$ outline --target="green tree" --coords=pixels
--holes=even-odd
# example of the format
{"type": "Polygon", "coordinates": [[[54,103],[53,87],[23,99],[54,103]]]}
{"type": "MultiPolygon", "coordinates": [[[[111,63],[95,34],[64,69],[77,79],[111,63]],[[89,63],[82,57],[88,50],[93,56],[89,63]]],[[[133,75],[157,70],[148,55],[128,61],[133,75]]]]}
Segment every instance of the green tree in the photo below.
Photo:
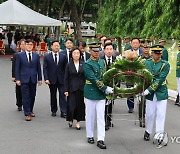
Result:
{"type": "Polygon", "coordinates": [[[161,37],[168,38],[168,37],[177,38],[180,36],[180,5],[179,0],[156,0],[152,1],[150,0],[146,0],[145,5],[145,15],[146,21],[142,34],[147,36],[148,37],[153,36],[157,37],[161,37]]]}

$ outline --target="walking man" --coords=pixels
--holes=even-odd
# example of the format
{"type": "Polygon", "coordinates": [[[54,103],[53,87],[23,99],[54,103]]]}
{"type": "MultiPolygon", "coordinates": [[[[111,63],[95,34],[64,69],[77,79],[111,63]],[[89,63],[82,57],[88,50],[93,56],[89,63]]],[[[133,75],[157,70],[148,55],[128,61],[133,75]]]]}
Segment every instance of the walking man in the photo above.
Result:
{"type": "Polygon", "coordinates": [[[31,121],[31,117],[35,117],[33,110],[35,100],[36,92],[36,88],[37,82],[40,87],[42,83],[42,76],[41,71],[40,58],[38,54],[34,52],[32,52],[33,46],[33,41],[31,40],[26,40],[26,44],[25,45],[26,51],[20,52],[22,53],[17,54],[16,65],[16,84],[21,87],[22,96],[23,100],[23,105],[25,117],[26,122],[27,121],[31,121]]]}

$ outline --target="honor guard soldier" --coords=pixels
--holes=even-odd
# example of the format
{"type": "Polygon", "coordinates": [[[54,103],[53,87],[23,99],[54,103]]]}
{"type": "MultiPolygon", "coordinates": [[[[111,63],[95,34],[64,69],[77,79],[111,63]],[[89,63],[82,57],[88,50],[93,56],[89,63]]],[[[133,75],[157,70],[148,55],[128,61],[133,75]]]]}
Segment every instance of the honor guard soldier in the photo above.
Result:
{"type": "MultiPolygon", "coordinates": [[[[144,128],[145,126],[145,109],[146,101],[144,97],[142,97],[144,96],[140,97],[139,104],[139,126],[144,128]]],[[[151,41],[147,39],[143,40],[141,42],[142,51],[143,51],[142,55],[140,55],[141,58],[146,60],[150,58],[151,58],[150,51],[150,43],[151,41]]]]}
{"type": "Polygon", "coordinates": [[[177,90],[178,94],[176,100],[175,105],[178,105],[180,108],[179,94],[180,96],[180,41],[178,44],[178,51],[179,51],[177,55],[176,67],[176,71],[177,85],[177,90]]]}
{"type": "Polygon", "coordinates": [[[92,43],[89,45],[91,56],[84,64],[84,70],[86,81],[84,89],[84,95],[86,99],[86,131],[87,139],[88,143],[93,144],[94,142],[94,125],[95,115],[97,115],[97,146],[102,149],[106,149],[106,145],[104,144],[105,132],[105,118],[104,120],[105,112],[105,93],[113,93],[113,88],[107,86],[103,84],[102,79],[103,74],[105,71],[105,65],[104,60],[99,58],[100,45],[96,43],[92,43]]]}
{"type": "Polygon", "coordinates": [[[163,133],[164,133],[164,128],[166,112],[167,103],[168,95],[168,89],[166,83],[166,78],[168,74],[170,69],[170,65],[168,62],[168,61],[161,59],[162,54],[163,46],[157,45],[155,45],[151,47],[152,54],[152,58],[147,60],[146,60],[145,64],[148,70],[152,73],[153,77],[153,79],[152,83],[143,93],[146,97],[146,130],[144,135],[144,139],[145,141],[149,141],[150,139],[150,135],[152,132],[154,121],[156,117],[156,134],[163,133]]]}
{"type": "Polygon", "coordinates": [[[166,48],[165,49],[166,40],[165,39],[161,39],[160,38],[159,43],[162,47],[163,45],[162,56],[161,58],[164,60],[168,61],[168,52],[166,48]]]}

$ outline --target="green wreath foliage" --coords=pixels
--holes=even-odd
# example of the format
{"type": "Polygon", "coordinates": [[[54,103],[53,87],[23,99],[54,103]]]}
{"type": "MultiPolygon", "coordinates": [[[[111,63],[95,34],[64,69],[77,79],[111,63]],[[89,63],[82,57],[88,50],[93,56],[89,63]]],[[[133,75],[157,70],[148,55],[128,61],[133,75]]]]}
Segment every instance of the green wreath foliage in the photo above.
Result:
{"type": "Polygon", "coordinates": [[[107,95],[107,99],[114,99],[118,97],[126,97],[134,96],[138,94],[143,92],[151,83],[153,78],[151,73],[147,70],[144,64],[144,62],[145,60],[140,57],[139,57],[130,62],[130,60],[123,58],[125,59],[116,59],[116,61],[112,64],[110,69],[104,73],[103,78],[103,80],[104,84],[114,88],[114,93],[110,95],[107,95]],[[121,84],[119,83],[123,83],[124,87],[120,87],[121,84]],[[131,88],[127,88],[127,86],[129,87],[131,88]]]}

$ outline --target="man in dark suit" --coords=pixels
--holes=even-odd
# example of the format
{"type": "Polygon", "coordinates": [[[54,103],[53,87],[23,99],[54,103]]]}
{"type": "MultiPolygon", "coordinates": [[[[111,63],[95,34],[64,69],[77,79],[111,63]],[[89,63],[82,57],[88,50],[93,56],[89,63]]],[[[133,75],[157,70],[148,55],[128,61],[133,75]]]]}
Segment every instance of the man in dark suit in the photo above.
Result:
{"type": "Polygon", "coordinates": [[[51,110],[52,114],[50,114],[54,117],[56,116],[57,108],[57,88],[59,92],[59,104],[61,112],[61,117],[64,118],[66,117],[67,104],[65,99],[64,92],[64,80],[65,68],[67,63],[67,59],[66,55],[58,51],[61,49],[58,41],[53,41],[52,44],[51,49],[52,47],[52,52],[46,55],[44,58],[43,70],[45,83],[48,84],[50,90],[51,106],[51,110]]]}
{"type": "Polygon", "coordinates": [[[35,113],[34,115],[33,110],[35,99],[36,93],[36,89],[37,81],[39,86],[42,84],[42,76],[41,71],[40,58],[38,54],[34,52],[32,52],[33,46],[33,41],[31,40],[26,40],[26,51],[20,52],[22,53],[17,54],[16,61],[16,83],[19,87],[21,84],[21,89],[23,101],[23,105],[25,117],[26,121],[31,121],[31,117],[35,117],[35,113]]]}
{"type": "Polygon", "coordinates": [[[85,51],[86,45],[87,44],[83,41],[79,41],[78,43],[78,47],[82,54],[80,60],[83,62],[87,61],[90,57],[90,54],[89,53],[85,51]]]}
{"type": "MultiPolygon", "coordinates": [[[[18,86],[16,83],[16,105],[18,106],[17,110],[20,111],[22,111],[22,97],[21,90],[21,86],[18,86]]],[[[16,57],[18,53],[16,53],[13,55],[12,64],[12,81],[15,82],[16,82],[15,72],[16,68],[16,57]]],[[[26,51],[25,50],[25,40],[23,39],[21,40],[20,41],[20,47],[21,51],[20,52],[26,51]]]]}
{"type": "MultiPolygon", "coordinates": [[[[100,58],[104,59],[106,66],[106,70],[109,70],[110,69],[110,65],[115,61],[116,57],[112,55],[114,54],[114,52],[113,45],[111,42],[107,43],[106,43],[104,47],[104,53],[105,55],[100,58]]],[[[113,108],[114,101],[108,100],[106,98],[105,114],[105,130],[108,130],[111,126],[112,128],[112,122],[111,124],[112,118],[112,106],[113,108]]]]}
{"type": "MultiPolygon", "coordinates": [[[[112,40],[110,38],[106,38],[104,41],[104,47],[105,45],[105,44],[110,43],[112,43],[112,40]]],[[[117,51],[113,48],[114,52],[113,53],[114,58],[115,57],[119,55],[119,52],[117,51]]],[[[100,57],[103,57],[105,55],[104,50],[104,49],[100,51],[100,57]]]]}
{"type": "Polygon", "coordinates": [[[71,57],[68,55],[70,55],[70,51],[71,51],[74,45],[73,40],[70,38],[69,37],[66,41],[66,44],[65,42],[66,49],[60,52],[63,53],[65,55],[66,55],[68,61],[68,63],[71,57]]]}

